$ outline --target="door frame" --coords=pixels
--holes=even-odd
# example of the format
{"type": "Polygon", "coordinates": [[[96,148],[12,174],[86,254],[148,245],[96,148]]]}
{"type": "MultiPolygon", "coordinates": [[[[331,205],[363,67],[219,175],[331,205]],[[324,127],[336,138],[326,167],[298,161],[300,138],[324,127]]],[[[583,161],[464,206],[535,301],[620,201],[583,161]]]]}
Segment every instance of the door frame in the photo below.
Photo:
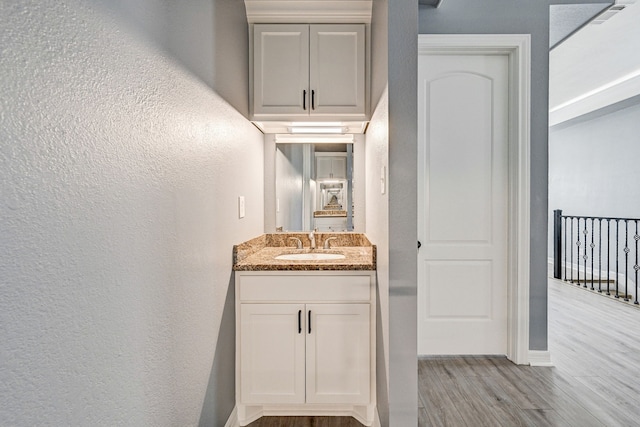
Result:
{"type": "Polygon", "coordinates": [[[508,315],[507,358],[517,364],[529,364],[529,308],[530,258],[530,101],[531,37],[527,34],[444,34],[440,35],[420,34],[418,38],[418,55],[437,54],[497,54],[508,55],[509,71],[509,83],[508,178],[509,182],[508,197],[507,281],[508,315]]]}

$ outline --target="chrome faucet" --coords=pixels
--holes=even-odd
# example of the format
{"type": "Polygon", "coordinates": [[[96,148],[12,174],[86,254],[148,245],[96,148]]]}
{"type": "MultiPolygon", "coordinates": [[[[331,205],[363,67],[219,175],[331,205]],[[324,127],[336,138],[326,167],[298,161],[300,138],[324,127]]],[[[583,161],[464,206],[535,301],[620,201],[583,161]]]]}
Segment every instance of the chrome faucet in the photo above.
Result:
{"type": "Polygon", "coordinates": [[[295,237],[289,237],[288,240],[294,240],[296,245],[296,248],[299,249],[303,249],[302,241],[299,238],[295,237]]]}
{"type": "Polygon", "coordinates": [[[330,241],[339,239],[335,236],[331,237],[329,237],[325,240],[323,245],[323,249],[330,249],[330,241]]]}
{"type": "Polygon", "coordinates": [[[309,234],[310,244],[310,248],[313,249],[311,250],[316,249],[315,232],[313,229],[309,234]]]}

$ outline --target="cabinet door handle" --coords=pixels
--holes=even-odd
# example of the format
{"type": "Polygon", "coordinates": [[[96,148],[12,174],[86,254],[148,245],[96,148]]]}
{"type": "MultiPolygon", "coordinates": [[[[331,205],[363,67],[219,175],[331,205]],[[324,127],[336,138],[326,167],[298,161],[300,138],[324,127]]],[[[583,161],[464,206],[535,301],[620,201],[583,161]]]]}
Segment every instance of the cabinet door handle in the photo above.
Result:
{"type": "Polygon", "coordinates": [[[309,310],[308,313],[308,333],[310,334],[312,329],[311,328],[311,310],[309,310]]]}
{"type": "Polygon", "coordinates": [[[312,90],[311,93],[311,106],[312,110],[315,110],[315,90],[312,90]]]}
{"type": "Polygon", "coordinates": [[[303,90],[303,110],[306,110],[306,92],[307,94],[306,90],[303,90]]]}
{"type": "Polygon", "coordinates": [[[300,334],[302,330],[301,320],[302,310],[299,310],[298,313],[298,333],[300,334]]]}

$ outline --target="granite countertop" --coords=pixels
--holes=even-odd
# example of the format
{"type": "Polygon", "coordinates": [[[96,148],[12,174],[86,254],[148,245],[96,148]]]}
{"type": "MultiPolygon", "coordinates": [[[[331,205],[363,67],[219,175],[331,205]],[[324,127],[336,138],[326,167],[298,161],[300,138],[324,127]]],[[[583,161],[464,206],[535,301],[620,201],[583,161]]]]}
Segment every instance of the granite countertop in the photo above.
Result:
{"type": "Polygon", "coordinates": [[[376,247],[370,243],[364,234],[358,233],[315,233],[316,246],[320,248],[311,250],[308,233],[281,233],[265,234],[233,247],[233,271],[297,271],[330,270],[376,270],[376,247]],[[284,254],[296,254],[299,253],[328,253],[345,255],[345,259],[333,260],[275,260],[276,256],[284,254]],[[290,237],[299,238],[303,244],[304,249],[296,249],[290,237]],[[321,249],[324,242],[329,236],[338,238],[331,241],[331,249],[321,249]]]}
{"type": "Polygon", "coordinates": [[[346,217],[347,215],[347,211],[343,210],[321,210],[319,211],[314,211],[314,217],[346,217]]]}

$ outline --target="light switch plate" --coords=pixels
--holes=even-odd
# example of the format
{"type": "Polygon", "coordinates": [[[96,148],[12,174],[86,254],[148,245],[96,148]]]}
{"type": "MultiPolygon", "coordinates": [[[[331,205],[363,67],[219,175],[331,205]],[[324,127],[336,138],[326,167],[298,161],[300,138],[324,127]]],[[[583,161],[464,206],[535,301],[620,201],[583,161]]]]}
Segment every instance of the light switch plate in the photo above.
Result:
{"type": "Polygon", "coordinates": [[[239,196],[238,200],[239,218],[244,218],[245,216],[245,197],[243,196],[239,196]]]}
{"type": "Polygon", "coordinates": [[[383,196],[386,192],[386,167],[382,165],[381,170],[380,180],[381,188],[381,193],[383,196]]]}

